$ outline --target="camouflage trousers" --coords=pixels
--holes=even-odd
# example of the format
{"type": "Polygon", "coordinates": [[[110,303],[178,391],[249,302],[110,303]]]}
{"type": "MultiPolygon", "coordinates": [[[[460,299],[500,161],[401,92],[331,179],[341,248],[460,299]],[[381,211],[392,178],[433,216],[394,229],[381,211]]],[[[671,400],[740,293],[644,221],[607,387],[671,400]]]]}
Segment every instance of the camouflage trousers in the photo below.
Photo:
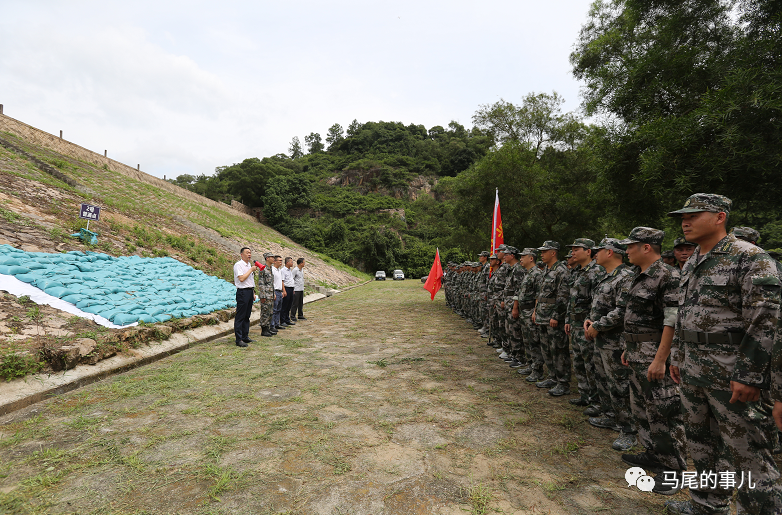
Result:
{"type": "Polygon", "coordinates": [[[268,327],[271,325],[271,321],[273,312],[274,300],[261,298],[261,301],[259,302],[260,308],[260,322],[261,327],[268,327]]]}
{"type": "MultiPolygon", "coordinates": [[[[744,473],[744,486],[738,489],[737,500],[737,514],[782,514],[782,485],[777,483],[780,474],[772,456],[774,444],[768,436],[773,435],[774,421],[759,407],[759,402],[729,403],[733,392],[681,385],[681,398],[688,449],[698,474],[713,472],[719,476],[721,472],[735,473],[736,486],[744,473]],[[747,488],[751,484],[746,479],[750,472],[755,488],[747,488]]],[[[729,504],[733,495],[733,489],[714,488],[710,489],[690,488],[690,493],[696,513],[729,513],[729,504]]]]}
{"type": "MultiPolygon", "coordinates": [[[[521,314],[519,314],[519,318],[513,318],[512,309],[506,309],[506,332],[509,344],[507,351],[513,358],[522,363],[526,363],[525,351],[524,344],[522,327],[521,314]]],[[[506,307],[508,304],[506,301],[506,307]]]]}
{"type": "Polygon", "coordinates": [[[559,383],[569,388],[571,377],[571,359],[570,355],[567,335],[564,331],[564,325],[560,323],[557,327],[551,327],[548,322],[544,325],[538,325],[541,346],[544,350],[544,357],[547,348],[551,361],[551,366],[547,363],[549,367],[549,378],[556,380],[559,383]]]}
{"type": "Polygon", "coordinates": [[[667,369],[663,380],[648,381],[647,372],[650,363],[630,362],[632,373],[630,377],[630,407],[637,427],[639,440],[649,453],[653,455],[670,471],[681,471],[687,468],[686,440],[680,401],[679,387],[673,382],[667,369]]]}
{"type": "Polygon", "coordinates": [[[538,327],[531,319],[533,308],[519,311],[519,318],[522,334],[522,338],[527,356],[527,361],[531,362],[532,369],[542,375],[545,360],[540,345],[538,327]]]}
{"type": "Polygon", "coordinates": [[[570,344],[571,356],[580,394],[585,399],[591,404],[595,404],[599,403],[598,396],[598,387],[595,374],[594,351],[594,342],[586,339],[583,327],[583,322],[575,321],[571,326],[570,344]]]}
{"type": "Polygon", "coordinates": [[[611,334],[601,333],[595,339],[596,352],[602,364],[602,372],[606,374],[604,378],[596,378],[601,391],[601,406],[604,412],[613,412],[617,422],[625,432],[635,433],[635,429],[631,413],[629,393],[631,369],[621,364],[621,356],[623,352],[620,342],[620,332],[615,332],[611,334]]]}
{"type": "Polygon", "coordinates": [[[480,293],[478,299],[478,309],[479,317],[478,322],[483,326],[488,328],[488,312],[486,300],[483,297],[484,293],[480,293]]]}
{"type": "Polygon", "coordinates": [[[493,303],[491,324],[492,338],[493,342],[501,344],[505,347],[505,341],[507,340],[505,332],[505,310],[500,307],[500,301],[494,301],[493,303]]]}

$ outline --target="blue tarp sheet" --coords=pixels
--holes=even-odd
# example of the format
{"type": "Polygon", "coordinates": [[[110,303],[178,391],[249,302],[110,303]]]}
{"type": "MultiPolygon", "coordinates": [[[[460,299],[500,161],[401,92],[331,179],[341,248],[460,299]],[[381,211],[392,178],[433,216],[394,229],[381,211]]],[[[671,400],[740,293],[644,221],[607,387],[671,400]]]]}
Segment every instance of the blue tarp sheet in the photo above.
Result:
{"type": "Polygon", "coordinates": [[[0,245],[0,274],[12,276],[66,302],[73,304],[83,311],[101,316],[120,326],[142,321],[148,323],[162,322],[171,318],[181,318],[210,313],[217,310],[235,307],[235,286],[223,280],[206,274],[172,258],[114,257],[103,253],[74,251],[60,254],[22,251],[9,245],[0,245]]]}

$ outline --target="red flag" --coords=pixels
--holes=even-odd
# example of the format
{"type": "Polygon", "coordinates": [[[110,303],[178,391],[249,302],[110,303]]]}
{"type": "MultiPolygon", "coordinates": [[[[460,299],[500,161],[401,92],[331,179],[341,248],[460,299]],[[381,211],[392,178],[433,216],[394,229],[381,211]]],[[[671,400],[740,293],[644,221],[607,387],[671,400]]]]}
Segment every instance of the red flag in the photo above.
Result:
{"type": "Polygon", "coordinates": [[[498,246],[504,243],[503,230],[501,218],[499,198],[498,195],[498,191],[496,188],[495,195],[495,204],[493,214],[492,232],[491,243],[492,241],[491,253],[493,253],[498,246]]]}
{"type": "Polygon", "coordinates": [[[432,301],[441,287],[441,282],[443,275],[442,268],[439,256],[439,248],[436,252],[435,259],[430,271],[429,275],[423,287],[431,293],[431,299],[432,301]]]}

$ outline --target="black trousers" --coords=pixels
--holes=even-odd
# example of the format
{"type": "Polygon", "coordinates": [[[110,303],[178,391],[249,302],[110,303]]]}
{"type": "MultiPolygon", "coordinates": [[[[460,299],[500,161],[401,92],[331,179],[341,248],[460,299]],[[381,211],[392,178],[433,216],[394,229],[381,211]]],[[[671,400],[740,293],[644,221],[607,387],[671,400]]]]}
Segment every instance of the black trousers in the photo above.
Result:
{"type": "Polygon", "coordinates": [[[286,323],[290,322],[290,314],[291,306],[293,301],[294,287],[284,287],[286,292],[286,296],[284,297],[283,302],[281,313],[281,321],[286,323]]]}
{"type": "Polygon", "coordinates": [[[303,317],[303,291],[294,291],[294,294],[291,307],[290,314],[291,318],[296,318],[296,311],[298,311],[298,317],[303,317]]]}
{"type": "Polygon", "coordinates": [[[243,289],[237,289],[236,296],[236,313],[234,325],[236,341],[249,339],[250,318],[254,296],[254,292],[253,288],[245,288],[243,289]]]}

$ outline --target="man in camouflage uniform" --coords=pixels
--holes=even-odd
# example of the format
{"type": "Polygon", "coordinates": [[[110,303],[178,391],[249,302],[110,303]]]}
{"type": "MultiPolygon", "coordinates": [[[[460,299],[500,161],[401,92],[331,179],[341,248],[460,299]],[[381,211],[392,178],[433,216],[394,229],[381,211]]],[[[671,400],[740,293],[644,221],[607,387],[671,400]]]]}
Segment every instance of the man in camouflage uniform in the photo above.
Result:
{"type": "Polygon", "coordinates": [[[505,257],[505,262],[510,267],[503,294],[503,308],[506,314],[505,324],[505,328],[508,339],[507,344],[506,353],[510,356],[510,360],[506,360],[511,368],[521,368],[525,363],[522,329],[521,324],[517,317],[512,317],[513,300],[526,273],[526,269],[521,265],[518,259],[518,255],[519,251],[515,247],[507,246],[507,253],[505,257]]]}
{"type": "MultiPolygon", "coordinates": [[[[492,339],[496,341],[504,349],[506,345],[507,337],[505,330],[505,316],[506,310],[502,307],[504,301],[503,294],[510,268],[505,262],[506,246],[503,244],[498,247],[496,254],[500,264],[497,270],[492,274],[489,286],[489,295],[494,315],[492,322],[492,339]]],[[[503,350],[499,357],[505,359],[510,356],[503,350]]]]}
{"type": "Polygon", "coordinates": [[[585,338],[583,324],[591,307],[593,289],[598,280],[605,272],[602,266],[598,265],[591,254],[595,241],[585,238],[578,238],[570,246],[574,262],[570,271],[569,282],[569,299],[565,321],[565,331],[570,339],[571,356],[580,394],[579,398],[569,399],[570,403],[577,406],[586,406],[599,403],[594,363],[594,342],[585,338]]]}
{"type": "Polygon", "coordinates": [[[481,328],[480,315],[480,294],[479,289],[480,269],[481,267],[479,262],[471,262],[470,285],[470,318],[473,324],[473,328],[477,330],[481,328]]]}
{"type": "Polygon", "coordinates": [[[549,370],[549,377],[535,384],[540,388],[550,388],[548,393],[553,396],[562,396],[570,393],[571,363],[567,337],[564,328],[564,321],[569,296],[568,279],[568,270],[564,262],[558,259],[559,243],[552,240],[548,240],[537,250],[541,251],[541,258],[546,265],[542,277],[533,320],[538,326],[540,340],[544,353],[548,350],[554,368],[549,370]]]}
{"type": "Polygon", "coordinates": [[[588,420],[591,425],[620,431],[620,436],[613,442],[612,447],[617,450],[627,451],[636,444],[636,430],[632,419],[629,396],[630,369],[622,365],[621,358],[623,350],[621,336],[624,326],[623,311],[618,307],[620,294],[627,291],[627,287],[633,276],[631,269],[621,261],[626,252],[625,247],[615,238],[604,238],[599,246],[595,247],[597,263],[604,267],[606,272],[595,287],[590,313],[584,324],[586,338],[595,340],[596,353],[602,367],[596,366],[597,381],[600,390],[601,406],[605,416],[599,417],[590,417],[588,420]],[[606,377],[598,377],[604,373],[606,377]]]}
{"type": "Polygon", "coordinates": [[[486,325],[487,330],[486,335],[491,337],[487,343],[487,345],[500,350],[502,345],[497,343],[493,325],[492,325],[495,318],[495,312],[493,303],[491,300],[491,290],[494,286],[495,277],[497,269],[499,268],[500,262],[495,253],[489,256],[490,272],[488,280],[487,278],[486,299],[487,320],[486,325]]]}
{"type": "Polygon", "coordinates": [[[662,261],[666,264],[670,266],[678,267],[677,261],[676,261],[673,250],[668,250],[670,251],[666,251],[661,254],[662,261]]]}
{"type": "Polygon", "coordinates": [[[735,237],[756,245],[760,238],[760,235],[758,231],[750,227],[733,227],[732,232],[735,237]]]}
{"type": "Polygon", "coordinates": [[[621,244],[626,245],[629,261],[640,268],[640,272],[631,281],[627,295],[621,297],[620,308],[624,310],[624,331],[625,351],[622,357],[623,364],[631,368],[630,385],[630,405],[638,430],[639,440],[647,451],[637,454],[622,454],[622,460],[631,466],[641,467],[657,473],[653,492],[665,495],[673,495],[679,490],[678,486],[663,482],[663,470],[679,478],[687,466],[684,428],[678,387],[669,374],[670,352],[678,310],[679,294],[679,270],[664,264],[661,259],[660,248],[665,235],[664,231],[646,227],[636,227],[621,244]]]}
{"type": "Polygon", "coordinates": [[[488,310],[487,302],[488,298],[488,282],[490,275],[490,270],[491,266],[489,262],[490,253],[486,251],[482,251],[479,256],[479,260],[481,264],[481,269],[479,273],[478,288],[479,311],[481,328],[479,330],[479,334],[487,339],[489,331],[488,310]]]}
{"type": "Polygon", "coordinates": [[[259,282],[260,322],[263,336],[271,336],[277,332],[271,329],[271,323],[274,306],[275,295],[274,288],[274,281],[271,269],[275,259],[274,254],[268,252],[263,254],[265,260],[266,266],[260,273],[259,282]]]}
{"type": "Polygon", "coordinates": [[[688,449],[699,477],[730,473],[736,477],[736,483],[699,484],[697,488],[689,487],[691,502],[669,501],[666,505],[670,513],[728,513],[735,486],[743,479],[737,494],[737,513],[756,514],[782,513],[782,485],[777,483],[780,475],[772,456],[773,420],[760,409],[760,391],[770,387],[770,364],[780,300],[780,282],[774,262],[763,250],[726,232],[731,200],[721,195],[698,193],[689,197],[682,209],[669,213],[680,217],[685,237],[698,245],[682,271],[681,295],[672,352],[671,377],[681,384],[682,402],[688,449]],[[751,472],[751,482],[746,479],[751,472]]]}
{"type": "Polygon", "coordinates": [[[683,237],[679,237],[674,240],[674,256],[676,260],[678,268],[681,270],[689,258],[693,253],[695,249],[695,244],[689,242],[683,237]]]}
{"type": "MultiPolygon", "coordinates": [[[[530,366],[518,370],[519,374],[528,376],[526,380],[532,384],[543,379],[543,366],[546,361],[540,345],[538,328],[533,319],[533,315],[542,277],[542,272],[535,264],[537,253],[534,248],[525,248],[519,253],[521,266],[526,270],[516,293],[512,298],[513,304],[511,316],[517,318],[521,324],[522,338],[530,366]]],[[[549,359],[547,365],[551,371],[553,365],[549,359]]]]}

